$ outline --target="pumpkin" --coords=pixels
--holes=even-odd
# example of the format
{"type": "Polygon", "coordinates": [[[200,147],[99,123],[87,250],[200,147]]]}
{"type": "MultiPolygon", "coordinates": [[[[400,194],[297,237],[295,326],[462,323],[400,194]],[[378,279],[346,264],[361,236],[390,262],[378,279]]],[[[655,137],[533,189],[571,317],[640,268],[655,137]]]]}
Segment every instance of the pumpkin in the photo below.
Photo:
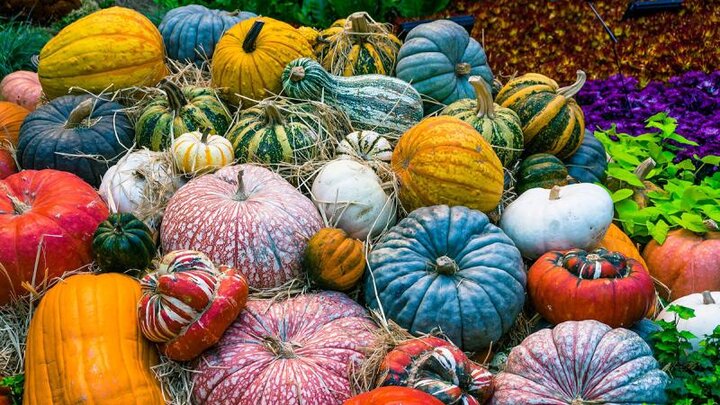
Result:
{"type": "Polygon", "coordinates": [[[567,251],[551,251],[540,257],[531,267],[528,274],[528,294],[535,308],[546,319],[555,324],[570,320],[576,321],[594,319],[613,327],[629,327],[643,318],[655,306],[655,291],[652,279],[639,262],[626,257],[621,253],[598,249],[590,252],[580,249],[574,249],[567,251]]]}
{"type": "Polygon", "coordinates": [[[234,103],[259,101],[274,94],[279,94],[282,89],[280,77],[287,63],[297,58],[313,56],[312,48],[306,39],[293,27],[283,22],[266,17],[257,17],[240,22],[225,33],[218,43],[213,55],[212,74],[213,87],[224,88],[226,94],[234,103]]]}
{"type": "Polygon", "coordinates": [[[173,251],[162,257],[158,271],[146,275],[141,281],[143,295],[138,305],[138,314],[140,327],[145,337],[154,342],[160,343],[160,351],[170,359],[177,361],[190,361],[220,340],[224,332],[237,317],[245,306],[248,294],[247,280],[238,270],[224,266],[216,268],[204,254],[196,251],[173,251]]]}
{"type": "Polygon", "coordinates": [[[78,91],[80,87],[84,90],[95,94],[138,86],[152,86],[159,82],[168,72],[164,62],[164,48],[161,35],[152,22],[140,13],[131,9],[120,7],[110,7],[92,13],[66,26],[43,47],[39,55],[38,74],[43,91],[50,100],[66,94],[73,88],[78,91]]]}
{"type": "Polygon", "coordinates": [[[458,118],[472,125],[492,146],[503,166],[509,168],[515,164],[523,151],[524,139],[520,121],[516,113],[510,109],[494,104],[492,96],[485,82],[481,77],[473,76],[468,81],[475,90],[476,98],[459,100],[449,105],[442,110],[441,114],[458,118]]]}
{"type": "Polygon", "coordinates": [[[362,277],[365,269],[365,250],[362,242],[349,236],[344,230],[336,228],[322,228],[309,240],[305,250],[303,264],[311,280],[321,288],[335,290],[344,291],[352,289],[362,277]]]}
{"type": "Polygon", "coordinates": [[[162,246],[165,251],[188,249],[204,252],[214,261],[242,270],[252,287],[267,288],[279,286],[300,274],[302,258],[308,239],[321,228],[322,221],[311,201],[278,175],[262,167],[251,165],[226,166],[216,172],[193,179],[174,194],[167,204],[160,232],[162,246]]]}
{"type": "Polygon", "coordinates": [[[155,243],[150,229],[141,221],[131,213],[110,214],[107,220],[100,223],[93,236],[92,247],[95,261],[104,272],[131,272],[138,273],[145,270],[150,264],[156,253],[155,243]]]}
{"type": "Polygon", "coordinates": [[[159,362],[154,347],[144,339],[138,326],[136,307],[141,295],[140,286],[137,280],[125,275],[112,273],[99,275],[74,275],[58,283],[45,294],[33,315],[28,333],[25,360],[25,379],[23,403],[30,405],[54,405],[87,403],[153,405],[163,405],[164,401],[160,385],[150,368],[159,362]]]}
{"type": "Polygon", "coordinates": [[[647,272],[648,267],[647,264],[638,249],[635,243],[631,240],[629,236],[622,231],[622,229],[613,223],[611,223],[605,235],[596,247],[603,248],[609,251],[618,252],[639,262],[647,272]]]}
{"type": "Polygon", "coordinates": [[[423,116],[422,101],[419,94],[407,83],[399,79],[378,74],[344,77],[331,75],[318,63],[308,58],[300,58],[289,63],[282,74],[283,91],[290,97],[306,100],[322,101],[344,111],[350,120],[355,130],[371,130],[383,135],[396,138],[401,134],[421,120],[423,116]]]}
{"type": "Polygon", "coordinates": [[[583,140],[576,152],[564,161],[568,171],[569,175],[579,182],[588,183],[604,183],[606,179],[606,171],[608,166],[607,155],[603,145],[594,135],[592,131],[586,129],[583,140]]]}
{"type": "Polygon", "coordinates": [[[432,112],[457,100],[476,97],[474,90],[467,80],[472,76],[480,76],[488,85],[492,85],[493,75],[487,63],[487,58],[483,49],[477,41],[469,36],[468,32],[460,25],[450,20],[437,20],[432,22],[418,25],[408,33],[398,55],[396,70],[396,77],[412,84],[417,91],[434,101],[426,104],[426,112],[432,112]]]}
{"type": "Polygon", "coordinates": [[[17,167],[14,156],[9,150],[5,149],[0,146],[0,180],[2,180],[13,174],[17,173],[17,167]]]}
{"type": "Polygon", "coordinates": [[[554,185],[563,186],[568,184],[568,171],[562,161],[553,155],[544,153],[527,156],[521,163],[518,171],[517,180],[515,187],[517,193],[521,194],[530,189],[535,188],[540,188],[551,189],[554,185]]]}
{"type": "Polygon", "coordinates": [[[659,367],[649,346],[636,334],[624,328],[613,329],[597,321],[566,321],[552,329],[544,329],[530,335],[511,351],[504,371],[495,377],[495,393],[490,404],[565,404],[596,403],[635,403],[662,404],[666,402],[665,386],[669,378],[659,367]]]}
{"type": "Polygon", "coordinates": [[[538,188],[528,190],[505,208],[500,221],[500,227],[512,240],[525,257],[533,260],[552,250],[589,249],[597,245],[605,235],[613,218],[614,208],[612,200],[605,189],[597,185],[586,183],[580,183],[563,186],[555,186],[550,190],[538,188]]]}
{"type": "Polygon", "coordinates": [[[297,28],[297,30],[308,42],[313,48],[315,47],[320,33],[316,28],[306,26],[302,26],[297,28]]]}
{"type": "Polygon", "coordinates": [[[395,223],[396,210],[393,202],[383,188],[380,179],[371,168],[352,160],[334,160],[324,165],[319,171],[312,184],[311,192],[313,201],[323,215],[329,223],[347,232],[351,237],[362,240],[374,237],[395,223]]]}
{"type": "Polygon", "coordinates": [[[8,143],[13,146],[17,145],[20,128],[24,120],[29,113],[28,109],[13,103],[4,101],[0,101],[0,146],[7,146],[8,143]]]}
{"type": "Polygon", "coordinates": [[[668,307],[673,305],[680,306],[694,310],[694,317],[687,319],[679,318],[677,314],[673,312],[668,312],[666,308],[658,315],[657,319],[669,322],[675,322],[676,326],[679,331],[688,331],[696,337],[690,340],[694,350],[698,350],[700,341],[713,334],[714,329],[720,324],[720,291],[704,291],[701,293],[694,293],[680,298],[670,303],[668,307]]]}
{"type": "Polygon", "coordinates": [[[223,34],[237,23],[250,18],[257,17],[254,13],[245,11],[237,12],[209,9],[203,5],[192,4],[175,8],[166,13],[159,26],[159,30],[163,38],[164,44],[168,57],[180,61],[187,61],[194,62],[196,66],[200,67],[212,56],[216,45],[223,34]]]}
{"type": "Polygon", "coordinates": [[[515,111],[520,119],[525,138],[525,154],[546,153],[554,154],[562,159],[568,158],[576,152],[583,141],[585,130],[584,116],[581,108],[572,97],[583,87],[586,77],[585,72],[577,71],[577,82],[561,89],[555,81],[543,75],[532,73],[523,75],[508,82],[501,90],[496,98],[496,102],[515,111]]]}
{"type": "Polygon", "coordinates": [[[491,211],[499,204],[503,190],[503,169],[501,163],[490,145],[471,125],[453,117],[442,116],[426,118],[403,135],[396,146],[392,158],[392,169],[400,183],[399,198],[406,210],[410,211],[420,207],[439,204],[460,205],[483,211],[491,211]]]}
{"type": "Polygon", "coordinates": [[[704,234],[697,234],[684,229],[678,229],[669,232],[662,246],[652,239],[643,250],[643,256],[646,260],[649,272],[662,287],[657,289],[663,298],[673,300],[691,294],[707,290],[720,291],[720,239],[720,233],[716,230],[710,231],[704,234]]]}
{"type": "Polygon", "coordinates": [[[8,303],[12,297],[25,291],[20,285],[25,282],[40,290],[47,282],[68,272],[87,267],[92,261],[92,236],[97,227],[108,215],[108,210],[93,188],[76,176],[69,173],[52,170],[26,170],[0,180],[0,262],[3,274],[0,278],[0,306],[8,303]]]}
{"type": "Polygon", "coordinates": [[[343,405],[411,405],[443,405],[441,401],[431,395],[416,389],[405,387],[400,387],[388,386],[386,387],[380,387],[368,392],[357,395],[344,402],[343,405]]]}
{"type": "Polygon", "coordinates": [[[226,138],[218,135],[210,135],[206,132],[202,133],[198,131],[194,131],[182,135],[175,140],[173,146],[173,153],[176,165],[181,172],[188,174],[201,174],[227,165],[232,163],[234,159],[233,146],[226,138]]]}
{"type": "Polygon", "coordinates": [[[379,368],[383,386],[408,386],[429,393],[446,404],[458,404],[479,405],[483,404],[492,396],[493,388],[493,375],[486,369],[470,360],[462,351],[445,340],[430,336],[411,340],[397,346],[387,354],[379,368]]]}
{"type": "Polygon", "coordinates": [[[18,165],[25,169],[53,169],[71,172],[95,187],[99,186],[106,171],[119,160],[119,156],[133,145],[133,127],[121,104],[89,96],[65,96],[56,99],[40,107],[28,115],[20,130],[17,152],[18,165]]]}
{"type": "Polygon", "coordinates": [[[398,52],[402,43],[395,35],[391,34],[383,24],[376,23],[366,12],[357,12],[350,15],[345,22],[342,28],[333,27],[321,32],[317,40],[317,44],[314,49],[318,59],[326,70],[332,74],[343,76],[350,76],[370,74],[392,75],[398,52]]]}
{"type": "Polygon", "coordinates": [[[654,342],[652,336],[653,333],[658,332],[663,330],[663,328],[653,321],[647,318],[638,321],[629,329],[634,332],[644,340],[650,347],[654,349],[654,342]]]}
{"type": "Polygon", "coordinates": [[[42,90],[37,73],[28,71],[16,71],[5,76],[0,83],[0,95],[2,99],[19,105],[31,111],[35,110],[42,94],[42,90]]]}
{"type": "Polygon", "coordinates": [[[341,140],[336,149],[338,158],[357,158],[364,161],[373,162],[377,161],[390,162],[392,155],[392,147],[388,140],[376,132],[372,131],[355,131],[350,133],[341,140]]]}
{"type": "Polygon", "coordinates": [[[165,95],[155,99],[144,109],[137,122],[135,128],[136,141],[139,146],[148,148],[154,151],[166,150],[172,143],[173,139],[178,137],[188,132],[197,131],[208,132],[220,135],[225,134],[232,120],[226,108],[218,98],[214,90],[210,88],[187,86],[180,88],[169,80],[162,80],[159,87],[164,91],[165,95]]]}
{"type": "Polygon", "coordinates": [[[376,342],[377,328],[362,307],[343,294],[334,291],[303,295],[283,301],[267,300],[249,300],[246,308],[225,333],[218,344],[202,355],[193,375],[193,403],[200,405],[224,403],[242,405],[292,404],[304,402],[315,404],[338,404],[351,396],[350,370],[358,368],[376,342]]]}
{"type": "Polygon", "coordinates": [[[414,334],[428,333],[439,327],[452,343],[467,351],[478,351],[497,341],[512,326],[524,303],[526,276],[520,253],[509,238],[482,213],[465,207],[432,206],[419,209],[412,212],[384,235],[369,254],[364,289],[365,299],[371,309],[382,310],[387,317],[414,334]]]}
{"type": "Polygon", "coordinates": [[[242,162],[260,162],[274,164],[283,162],[294,163],[301,163],[307,161],[315,155],[318,136],[316,132],[301,115],[296,114],[287,109],[284,104],[266,100],[257,105],[242,112],[237,122],[228,132],[227,137],[233,145],[236,157],[242,162]]]}

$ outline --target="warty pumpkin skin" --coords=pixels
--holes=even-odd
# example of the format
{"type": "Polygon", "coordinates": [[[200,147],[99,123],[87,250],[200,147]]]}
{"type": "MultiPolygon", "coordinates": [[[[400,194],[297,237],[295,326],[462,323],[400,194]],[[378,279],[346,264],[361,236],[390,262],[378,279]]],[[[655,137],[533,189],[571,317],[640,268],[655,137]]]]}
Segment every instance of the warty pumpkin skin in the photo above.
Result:
{"type": "Polygon", "coordinates": [[[34,282],[34,287],[41,289],[44,282],[60,276],[69,271],[86,269],[92,261],[92,237],[98,225],[108,217],[108,209],[92,187],[73,174],[49,169],[39,171],[25,170],[0,181],[0,264],[2,268],[0,279],[0,306],[9,302],[11,296],[27,292],[20,286],[24,282],[34,282]],[[37,274],[33,277],[36,266],[37,274]]]}
{"type": "Polygon", "coordinates": [[[213,55],[213,62],[211,67],[213,87],[223,88],[227,97],[234,103],[241,103],[245,106],[279,93],[282,89],[281,75],[287,63],[297,58],[314,56],[312,48],[306,39],[293,27],[283,22],[267,17],[258,17],[245,20],[228,30],[219,41],[213,55]]]}
{"type": "Polygon", "coordinates": [[[353,288],[362,277],[365,269],[365,258],[364,245],[360,240],[349,237],[344,230],[336,228],[322,228],[309,240],[305,250],[303,264],[311,280],[323,289],[329,289],[343,291],[353,288]]]}
{"type": "Polygon", "coordinates": [[[111,7],[90,14],[65,27],[43,47],[39,55],[38,74],[45,95],[51,99],[67,94],[71,87],[81,88],[94,94],[137,86],[155,86],[168,72],[164,62],[165,57],[162,36],[152,22],[137,11],[121,7],[111,7]]]}
{"type": "Polygon", "coordinates": [[[19,105],[31,111],[35,110],[42,94],[42,90],[37,73],[28,71],[16,71],[5,76],[0,83],[0,94],[3,99],[19,105]]]}
{"type": "Polygon", "coordinates": [[[23,403],[29,405],[67,405],[72,404],[105,405],[163,405],[164,401],[160,385],[150,368],[159,361],[154,347],[140,332],[136,307],[141,295],[140,283],[131,277],[115,273],[98,275],[74,275],[59,282],[45,294],[34,314],[29,328],[25,361],[25,382],[23,403]]]}
{"type": "Polygon", "coordinates": [[[343,405],[428,405],[443,405],[443,402],[431,395],[419,390],[407,387],[386,386],[377,388],[371,391],[360,394],[353,397],[344,402],[343,405]]]}
{"type": "Polygon", "coordinates": [[[393,152],[391,164],[400,184],[399,198],[406,210],[411,211],[420,207],[442,204],[464,206],[486,212],[494,209],[500,201],[503,190],[503,169],[500,161],[489,143],[469,124],[453,117],[442,116],[427,118],[412,128],[401,137],[393,152]]]}
{"type": "Polygon", "coordinates": [[[23,107],[11,102],[5,101],[0,101],[0,146],[7,147],[8,143],[13,146],[17,145],[21,125],[30,111],[23,107]]]}

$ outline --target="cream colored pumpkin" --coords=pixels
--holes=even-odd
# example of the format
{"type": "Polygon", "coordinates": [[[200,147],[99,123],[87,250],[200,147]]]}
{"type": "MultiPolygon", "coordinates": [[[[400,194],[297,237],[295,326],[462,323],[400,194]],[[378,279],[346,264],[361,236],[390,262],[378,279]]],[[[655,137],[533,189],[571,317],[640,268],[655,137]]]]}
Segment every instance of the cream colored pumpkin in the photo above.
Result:
{"type": "Polygon", "coordinates": [[[193,131],[182,135],[174,140],[173,147],[173,154],[177,168],[182,172],[188,174],[198,174],[205,173],[232,163],[234,159],[233,146],[231,142],[222,136],[205,134],[198,131],[193,131]]]}
{"type": "Polygon", "coordinates": [[[677,321],[677,329],[680,331],[689,331],[698,338],[690,340],[694,350],[699,349],[699,342],[706,336],[711,335],[713,331],[720,323],[720,291],[709,292],[708,290],[703,292],[690,294],[677,299],[670,304],[689,308],[694,310],[694,317],[686,320],[678,318],[676,313],[667,311],[667,307],[655,318],[671,322],[677,321]]]}
{"type": "Polygon", "coordinates": [[[367,161],[376,161],[390,162],[392,157],[392,146],[388,140],[376,132],[367,130],[369,131],[358,131],[352,132],[345,137],[339,144],[336,151],[339,158],[345,158],[352,157],[367,161]]]}
{"type": "Polygon", "coordinates": [[[354,160],[334,160],[323,166],[314,181],[311,189],[313,201],[330,225],[342,229],[354,238],[362,240],[376,235],[395,223],[396,213],[394,204],[381,185],[381,181],[372,169],[354,160]]]}

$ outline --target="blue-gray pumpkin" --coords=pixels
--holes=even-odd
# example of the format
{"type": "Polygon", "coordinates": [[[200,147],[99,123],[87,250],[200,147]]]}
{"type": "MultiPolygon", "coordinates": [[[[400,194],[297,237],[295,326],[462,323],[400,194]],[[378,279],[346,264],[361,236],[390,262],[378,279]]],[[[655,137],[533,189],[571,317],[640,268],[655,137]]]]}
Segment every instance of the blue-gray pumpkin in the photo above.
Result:
{"type": "Polygon", "coordinates": [[[579,182],[586,183],[600,183],[605,181],[606,177],[606,172],[608,165],[606,153],[605,149],[601,142],[595,137],[592,131],[586,130],[583,140],[577,151],[569,158],[564,162],[568,170],[569,175],[579,182]]]}
{"type": "Polygon", "coordinates": [[[222,10],[213,10],[200,5],[189,5],[170,10],[164,17],[159,27],[168,57],[176,60],[193,62],[198,66],[212,57],[215,47],[223,33],[239,22],[257,16],[251,12],[229,12],[222,10]]]}
{"type": "Polygon", "coordinates": [[[73,173],[94,187],[98,187],[104,174],[133,145],[134,129],[121,104],[89,96],[75,96],[69,95],[57,98],[38,108],[27,116],[20,129],[17,156],[19,165],[24,169],[54,169],[73,173]]]}
{"type": "Polygon", "coordinates": [[[487,57],[481,45],[467,33],[463,27],[449,20],[438,20],[428,23],[419,25],[409,32],[398,54],[396,70],[397,77],[411,84],[419,93],[432,100],[425,103],[426,113],[433,112],[442,107],[458,100],[468,98],[475,99],[475,91],[468,80],[471,76],[479,76],[491,86],[493,85],[493,74],[487,63],[487,57]]]}
{"type": "Polygon", "coordinates": [[[524,303],[526,275],[521,255],[511,240],[481,212],[460,206],[450,207],[441,205],[416,209],[385,234],[369,255],[369,270],[365,276],[364,294],[370,309],[378,310],[381,306],[385,315],[414,334],[423,334],[438,328],[455,344],[466,351],[478,351],[497,341],[512,326],[524,303]]]}

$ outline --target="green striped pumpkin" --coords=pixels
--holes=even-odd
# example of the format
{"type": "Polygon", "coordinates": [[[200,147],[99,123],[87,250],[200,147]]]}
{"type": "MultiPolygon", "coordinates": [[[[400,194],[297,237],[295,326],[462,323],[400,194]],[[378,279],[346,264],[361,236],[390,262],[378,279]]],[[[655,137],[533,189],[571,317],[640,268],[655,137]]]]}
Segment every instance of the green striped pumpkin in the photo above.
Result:
{"type": "Polygon", "coordinates": [[[226,108],[218,98],[214,90],[209,88],[186,86],[181,89],[172,82],[165,80],[160,85],[166,95],[153,100],[144,110],[136,124],[136,143],[141,147],[146,147],[154,151],[166,150],[171,144],[173,139],[185,133],[196,131],[207,132],[224,136],[231,122],[231,118],[226,108]]]}
{"type": "Polygon", "coordinates": [[[111,214],[104,222],[100,223],[94,234],[92,244],[93,252],[96,264],[105,272],[137,273],[146,269],[157,252],[152,234],[146,224],[130,213],[111,214]]]}
{"type": "Polygon", "coordinates": [[[524,144],[524,138],[520,120],[516,113],[508,108],[504,108],[494,103],[485,81],[480,76],[474,76],[469,79],[469,83],[474,87],[477,99],[464,99],[456,101],[445,108],[441,114],[455,117],[470,124],[491,144],[503,167],[510,167],[516,163],[522,153],[524,144]]]}
{"type": "Polygon", "coordinates": [[[566,167],[562,161],[552,154],[540,153],[529,156],[522,161],[518,173],[518,179],[515,188],[518,195],[532,188],[541,188],[550,189],[556,185],[568,185],[568,172],[566,167]]]}
{"type": "Polygon", "coordinates": [[[578,148],[583,140],[585,128],[583,111],[572,97],[581,89],[587,77],[583,71],[577,71],[577,81],[572,85],[560,88],[555,81],[543,75],[531,73],[509,81],[501,90],[495,99],[497,103],[516,112],[520,118],[525,139],[525,154],[544,153],[550,153],[562,159],[570,157],[578,148]]]}
{"type": "Polygon", "coordinates": [[[250,162],[258,162],[272,164],[283,162],[294,163],[300,163],[306,161],[315,154],[317,136],[316,132],[303,122],[302,118],[290,111],[279,103],[266,100],[256,106],[243,111],[237,122],[229,131],[227,137],[233,145],[235,156],[241,163],[250,162]]]}

